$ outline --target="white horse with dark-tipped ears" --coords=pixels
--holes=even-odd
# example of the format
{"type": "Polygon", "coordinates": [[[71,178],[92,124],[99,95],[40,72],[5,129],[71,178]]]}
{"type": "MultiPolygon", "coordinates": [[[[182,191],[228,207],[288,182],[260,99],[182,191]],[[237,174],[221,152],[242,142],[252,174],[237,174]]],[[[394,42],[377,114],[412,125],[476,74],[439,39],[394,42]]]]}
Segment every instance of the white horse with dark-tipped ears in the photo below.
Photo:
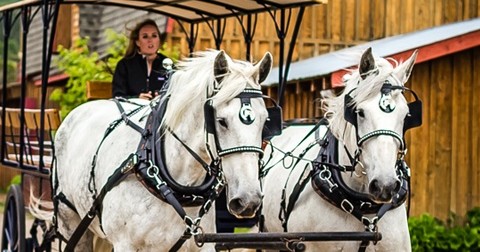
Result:
{"type": "Polygon", "coordinates": [[[52,181],[57,208],[56,223],[59,233],[68,241],[84,216],[96,216],[75,247],[75,251],[92,251],[92,238],[96,236],[106,240],[113,245],[115,251],[167,251],[178,244],[179,251],[214,251],[213,244],[206,244],[199,248],[191,236],[201,232],[215,233],[215,212],[211,204],[222,188],[227,189],[227,205],[229,212],[240,218],[254,216],[262,201],[262,194],[258,175],[261,155],[262,133],[268,114],[259,85],[268,75],[272,65],[272,56],[268,52],[258,64],[230,59],[223,51],[205,51],[178,63],[177,69],[170,78],[169,86],[162,98],[147,102],[136,100],[116,102],[109,100],[94,101],[82,105],[72,111],[63,122],[56,134],[56,158],[52,181]],[[102,197],[103,201],[92,211],[93,200],[102,197]],[[122,178],[107,186],[116,176],[122,178]],[[106,193],[102,195],[102,188],[109,188],[106,193]]]}
{"type": "Polygon", "coordinates": [[[370,47],[363,53],[357,70],[353,70],[345,84],[345,89],[341,95],[324,97],[325,118],[317,125],[293,125],[284,129],[282,135],[273,138],[267,147],[264,158],[266,175],[263,180],[264,198],[262,213],[265,218],[264,227],[266,232],[380,232],[381,240],[376,243],[358,238],[352,241],[309,242],[305,244],[308,251],[411,251],[405,202],[408,195],[409,169],[404,160],[407,146],[403,139],[406,129],[421,125],[421,102],[415,95],[415,102],[408,103],[403,93],[410,90],[404,86],[410,75],[417,55],[416,51],[408,60],[400,64],[393,60],[373,57],[370,47]]]}

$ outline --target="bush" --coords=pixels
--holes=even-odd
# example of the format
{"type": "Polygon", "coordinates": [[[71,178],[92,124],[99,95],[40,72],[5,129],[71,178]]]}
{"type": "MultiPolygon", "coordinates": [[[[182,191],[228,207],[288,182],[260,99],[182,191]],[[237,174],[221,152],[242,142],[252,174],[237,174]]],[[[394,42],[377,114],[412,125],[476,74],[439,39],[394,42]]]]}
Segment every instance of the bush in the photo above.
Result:
{"type": "Polygon", "coordinates": [[[424,252],[433,251],[480,251],[480,208],[475,208],[467,212],[465,223],[462,225],[446,224],[428,214],[424,214],[418,217],[410,217],[408,221],[412,247],[412,251],[424,252]]]}
{"type": "Polygon", "coordinates": [[[75,41],[73,46],[70,50],[59,45],[59,57],[56,62],[59,69],[65,72],[70,77],[65,87],[66,91],[64,92],[63,88],[58,88],[54,90],[50,96],[50,100],[58,102],[61,108],[61,116],[64,117],[77,106],[87,101],[86,94],[86,82],[92,80],[111,80],[112,76],[103,69],[106,69],[102,66],[103,62],[99,61],[99,57],[96,52],[90,53],[88,46],[89,37],[85,38],[81,38],[75,41]]]}

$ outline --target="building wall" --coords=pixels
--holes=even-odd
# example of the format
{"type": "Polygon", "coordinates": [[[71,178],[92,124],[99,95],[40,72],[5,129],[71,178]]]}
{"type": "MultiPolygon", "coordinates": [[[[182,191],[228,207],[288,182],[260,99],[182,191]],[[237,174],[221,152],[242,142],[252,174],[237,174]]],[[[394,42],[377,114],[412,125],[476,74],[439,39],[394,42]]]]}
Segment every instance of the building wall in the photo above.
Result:
{"type": "Polygon", "coordinates": [[[408,132],[406,138],[409,148],[407,158],[412,170],[412,214],[418,215],[424,212],[428,212],[444,220],[452,213],[463,216],[469,209],[480,206],[480,129],[480,103],[478,97],[480,97],[480,47],[475,48],[416,65],[408,85],[423,99],[423,125],[408,132]]]}
{"type": "MultiPolygon", "coordinates": [[[[294,61],[308,58],[365,42],[382,38],[437,26],[444,24],[480,17],[480,0],[331,0],[326,4],[311,6],[306,9],[293,56],[294,61]]],[[[276,65],[278,62],[279,44],[273,21],[269,14],[258,14],[257,26],[252,45],[253,60],[260,60],[266,50],[272,52],[276,65]]],[[[226,31],[221,48],[235,58],[245,59],[245,45],[241,27],[238,20],[230,17],[227,21],[226,31]]],[[[199,27],[195,50],[202,50],[215,47],[210,30],[206,24],[199,27]]],[[[188,45],[183,32],[178,23],[175,23],[173,31],[168,40],[171,45],[178,45],[184,55],[189,55],[188,45]]],[[[287,46],[291,35],[294,25],[292,19],[288,33],[287,46]]],[[[296,16],[298,10],[294,10],[292,14],[296,16]]],[[[277,13],[277,21],[280,13],[277,13]]],[[[185,26],[188,31],[189,26],[185,26]]]]}
{"type": "Polygon", "coordinates": [[[164,32],[167,20],[166,16],[139,10],[112,6],[88,5],[78,5],[79,13],[78,34],[82,37],[89,36],[91,50],[103,55],[111,42],[106,41],[105,30],[107,29],[111,29],[119,33],[122,33],[129,36],[131,30],[135,27],[136,23],[148,18],[155,20],[159,28],[160,32],[164,32]]]}

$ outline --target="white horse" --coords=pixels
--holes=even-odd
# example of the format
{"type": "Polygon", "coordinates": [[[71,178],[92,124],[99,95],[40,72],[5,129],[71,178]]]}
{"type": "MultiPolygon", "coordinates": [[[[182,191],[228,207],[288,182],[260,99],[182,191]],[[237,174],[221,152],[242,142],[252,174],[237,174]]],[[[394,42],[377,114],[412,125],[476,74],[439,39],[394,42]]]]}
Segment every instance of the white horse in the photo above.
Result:
{"type": "MultiPolygon", "coordinates": [[[[258,65],[230,59],[223,51],[208,51],[199,53],[199,57],[189,58],[177,64],[178,69],[171,77],[168,89],[163,97],[169,97],[167,109],[162,100],[157,99],[148,104],[140,101],[119,103],[128,119],[122,120],[120,110],[113,100],[94,101],[82,105],[72,111],[62,123],[56,135],[56,163],[52,181],[56,198],[65,198],[58,201],[58,212],[57,221],[58,231],[68,240],[83,218],[90,210],[94,196],[99,197],[101,189],[117,168],[128,175],[123,180],[106,193],[97,215],[76,247],[76,251],[92,251],[92,236],[108,240],[113,246],[115,251],[168,251],[185,233],[189,235],[201,232],[215,232],[215,218],[214,209],[204,214],[225,182],[228,210],[237,217],[252,217],[260,206],[262,195],[258,176],[262,141],[262,131],[268,115],[262,96],[259,83],[265,80],[271,68],[272,56],[267,52],[258,65]],[[191,204],[179,208],[159,199],[167,195],[172,190],[180,203],[191,204]],[[165,112],[162,120],[157,113],[153,114],[153,122],[146,125],[147,118],[157,101],[165,112]],[[125,162],[137,150],[143,135],[146,142],[141,144],[138,159],[133,158],[125,162]],[[163,194],[160,189],[166,183],[170,190],[163,194]],[[133,127],[126,123],[139,126],[141,132],[136,131],[133,127]],[[152,128],[150,134],[144,133],[149,124],[152,128]],[[147,190],[137,177],[144,183],[152,186],[147,190]],[[155,157],[163,157],[163,161],[156,162],[155,157]],[[128,171],[131,167],[138,177],[128,171]],[[183,210],[186,216],[180,216],[183,210]],[[192,229],[186,231],[186,225],[192,229]],[[162,164],[167,168],[162,171],[162,164]],[[153,191],[157,197],[148,191],[153,191]]],[[[178,248],[182,251],[213,251],[213,244],[207,244],[199,248],[188,235],[178,248]]]]}
{"type": "MultiPolygon", "coordinates": [[[[346,232],[379,231],[383,238],[376,244],[365,242],[360,250],[361,241],[311,242],[305,243],[307,251],[360,251],[367,246],[367,251],[411,251],[410,240],[407,224],[407,215],[404,201],[408,187],[407,175],[401,173],[407,170],[402,159],[406,151],[403,137],[404,129],[418,125],[419,118],[411,118],[406,99],[402,94],[416,58],[416,52],[405,62],[393,65],[385,59],[372,57],[371,49],[367,49],[362,56],[358,70],[352,71],[342,95],[325,97],[323,103],[327,119],[323,125],[295,125],[285,128],[281,136],[273,138],[266,150],[264,158],[266,175],[263,186],[265,196],[262,213],[265,217],[265,227],[267,232],[346,232]],[[284,207],[281,206],[283,189],[285,193],[284,207]],[[338,149],[334,144],[338,139],[338,149]],[[340,172],[344,169],[351,172],[340,172]],[[338,162],[334,157],[338,154],[338,162]]],[[[412,113],[422,113],[417,110],[412,113]]]]}

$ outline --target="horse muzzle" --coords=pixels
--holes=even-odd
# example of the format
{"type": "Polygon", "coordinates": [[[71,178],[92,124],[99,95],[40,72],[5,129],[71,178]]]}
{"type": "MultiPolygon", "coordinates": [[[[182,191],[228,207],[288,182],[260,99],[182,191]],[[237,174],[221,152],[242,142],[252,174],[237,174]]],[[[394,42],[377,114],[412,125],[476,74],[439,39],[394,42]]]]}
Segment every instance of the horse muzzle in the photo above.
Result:
{"type": "Polygon", "coordinates": [[[262,202],[262,197],[261,193],[253,193],[255,194],[239,196],[231,198],[228,203],[228,209],[230,213],[238,218],[250,218],[254,217],[262,202]]]}
{"type": "Polygon", "coordinates": [[[390,183],[386,182],[388,183],[382,182],[383,181],[377,179],[373,179],[369,184],[369,193],[373,196],[373,200],[378,203],[387,203],[391,202],[393,197],[398,194],[399,191],[401,186],[401,182],[398,180],[393,181],[390,183]]]}

